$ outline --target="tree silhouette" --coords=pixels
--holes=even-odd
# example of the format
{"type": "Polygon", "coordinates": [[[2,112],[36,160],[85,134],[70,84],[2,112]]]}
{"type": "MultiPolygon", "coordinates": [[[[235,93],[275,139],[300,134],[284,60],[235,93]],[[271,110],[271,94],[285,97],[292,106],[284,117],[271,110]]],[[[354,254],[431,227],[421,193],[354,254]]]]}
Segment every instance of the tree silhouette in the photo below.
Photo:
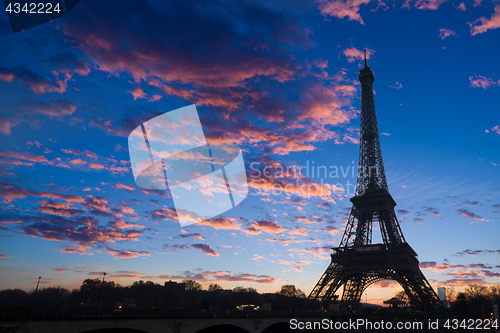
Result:
{"type": "Polygon", "coordinates": [[[190,307],[194,309],[198,308],[197,307],[198,301],[198,292],[203,289],[202,288],[201,284],[200,284],[194,280],[184,280],[181,282],[185,284],[186,300],[190,300],[192,301],[186,305],[190,307]]]}
{"type": "Polygon", "coordinates": [[[200,284],[194,280],[184,280],[181,282],[185,284],[185,290],[188,291],[197,291],[202,290],[202,288],[201,284],[200,284]]]}
{"type": "Polygon", "coordinates": [[[0,306],[24,306],[29,305],[31,301],[31,297],[25,291],[18,289],[7,289],[9,290],[4,290],[0,291],[0,306]]]}
{"type": "Polygon", "coordinates": [[[288,297],[305,298],[305,293],[295,287],[295,285],[283,285],[278,293],[281,295],[288,297]]]}
{"type": "Polygon", "coordinates": [[[399,299],[408,303],[409,302],[409,298],[405,291],[403,290],[402,290],[398,292],[394,295],[394,297],[399,299]]]}
{"type": "Polygon", "coordinates": [[[216,308],[216,297],[218,290],[222,290],[222,287],[220,285],[216,284],[210,284],[208,290],[208,291],[212,293],[213,300],[212,307],[215,308],[216,308]]]}

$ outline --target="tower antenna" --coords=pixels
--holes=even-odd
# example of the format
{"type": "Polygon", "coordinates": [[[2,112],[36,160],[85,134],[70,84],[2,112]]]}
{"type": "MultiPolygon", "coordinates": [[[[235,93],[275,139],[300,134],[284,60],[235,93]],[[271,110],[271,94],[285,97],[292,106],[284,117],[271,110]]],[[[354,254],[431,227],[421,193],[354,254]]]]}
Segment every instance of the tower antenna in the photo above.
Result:
{"type": "Polygon", "coordinates": [[[364,57],[365,67],[367,67],[367,62],[366,53],[366,49],[364,49],[364,57]]]}

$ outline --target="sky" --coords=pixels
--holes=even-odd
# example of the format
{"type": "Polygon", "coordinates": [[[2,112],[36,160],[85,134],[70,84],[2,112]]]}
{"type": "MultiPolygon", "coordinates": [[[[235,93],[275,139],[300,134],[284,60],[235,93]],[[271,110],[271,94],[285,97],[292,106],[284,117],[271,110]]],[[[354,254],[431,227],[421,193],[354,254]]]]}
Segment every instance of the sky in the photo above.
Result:
{"type": "MultiPolygon", "coordinates": [[[[360,84],[357,78],[364,48],[375,76],[374,89],[382,152],[390,192],[397,203],[396,211],[405,239],[417,253],[422,271],[435,289],[442,286],[461,290],[470,283],[500,285],[500,149],[500,119],[498,109],[500,86],[500,1],[456,0],[178,1],[112,1],[82,0],[72,11],[50,22],[19,33],[12,33],[5,11],[0,16],[0,288],[32,290],[41,275],[41,285],[78,288],[84,279],[103,276],[125,286],[138,279],[157,281],[195,279],[205,287],[216,282],[225,288],[254,287],[261,293],[278,291],[283,284],[294,284],[308,295],[330,263],[330,248],[339,245],[351,207],[359,149],[360,84]],[[195,103],[206,139],[211,144],[237,144],[242,150],[249,187],[248,197],[233,209],[208,220],[181,228],[169,191],[140,189],[134,182],[126,137],[140,124],[163,113],[195,103]]],[[[401,289],[394,281],[381,281],[367,288],[367,302],[380,304],[401,289]]],[[[373,243],[381,242],[380,230],[374,226],[373,243]]]]}

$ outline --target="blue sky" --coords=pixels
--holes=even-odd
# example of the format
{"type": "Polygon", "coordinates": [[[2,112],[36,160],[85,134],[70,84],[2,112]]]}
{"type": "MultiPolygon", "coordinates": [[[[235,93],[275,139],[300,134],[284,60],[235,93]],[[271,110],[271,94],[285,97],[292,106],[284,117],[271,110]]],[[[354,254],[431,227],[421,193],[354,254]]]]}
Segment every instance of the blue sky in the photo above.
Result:
{"type": "MultiPolygon", "coordinates": [[[[13,35],[5,13],[0,14],[0,207],[0,288],[32,289],[40,275],[44,284],[76,288],[85,278],[101,276],[104,271],[110,279],[125,285],[135,280],[196,279],[205,286],[214,281],[229,289],[239,285],[255,287],[259,292],[275,292],[284,284],[292,282],[308,294],[329,263],[329,248],[338,245],[351,207],[348,193],[335,191],[342,185],[355,183],[354,176],[291,178],[277,174],[278,169],[308,166],[356,167],[358,154],[360,87],[357,77],[364,47],[368,50],[368,62],[375,74],[374,91],[385,169],[405,238],[418,254],[422,270],[433,286],[462,288],[469,283],[498,284],[500,275],[499,218],[500,119],[498,115],[500,3],[493,1],[418,0],[414,1],[322,0],[314,2],[298,1],[222,1],[116,2],[82,1],[69,13],[49,23],[13,35]],[[142,190],[135,185],[129,162],[127,135],[137,126],[159,114],[195,103],[207,140],[212,143],[236,143],[243,149],[250,194],[241,204],[216,218],[181,228],[168,192],[142,190]],[[322,193],[300,193],[296,187],[321,184],[322,193]],[[285,193],[273,193],[269,188],[291,184],[285,193]],[[272,177],[258,177],[258,172],[267,166],[272,177]]],[[[395,283],[380,282],[368,288],[368,298],[374,303],[390,298],[399,288],[395,283]]],[[[373,242],[381,238],[376,229],[373,242]]]]}

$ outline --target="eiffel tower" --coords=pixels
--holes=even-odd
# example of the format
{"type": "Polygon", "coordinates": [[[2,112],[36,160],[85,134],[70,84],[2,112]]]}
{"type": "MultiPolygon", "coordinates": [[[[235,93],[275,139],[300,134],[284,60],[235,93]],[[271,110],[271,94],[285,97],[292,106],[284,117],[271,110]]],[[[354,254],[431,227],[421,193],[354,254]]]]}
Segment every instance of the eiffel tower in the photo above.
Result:
{"type": "Polygon", "coordinates": [[[400,284],[408,296],[411,304],[418,308],[431,310],[442,306],[435,292],[421,271],[416,253],[405,240],[394,210],[396,203],[389,192],[383,164],[372,86],[375,77],[367,64],[365,51],[365,64],[358,76],[362,86],[361,101],[361,120],[359,166],[355,196],[350,199],[353,205],[340,245],[332,249],[331,262],[309,296],[309,300],[319,300],[325,305],[338,297],[335,293],[343,286],[342,301],[353,309],[357,308],[364,291],[373,283],[383,280],[394,280],[400,284]],[[372,244],[372,224],[378,222],[383,240],[382,244],[372,244]]]}

